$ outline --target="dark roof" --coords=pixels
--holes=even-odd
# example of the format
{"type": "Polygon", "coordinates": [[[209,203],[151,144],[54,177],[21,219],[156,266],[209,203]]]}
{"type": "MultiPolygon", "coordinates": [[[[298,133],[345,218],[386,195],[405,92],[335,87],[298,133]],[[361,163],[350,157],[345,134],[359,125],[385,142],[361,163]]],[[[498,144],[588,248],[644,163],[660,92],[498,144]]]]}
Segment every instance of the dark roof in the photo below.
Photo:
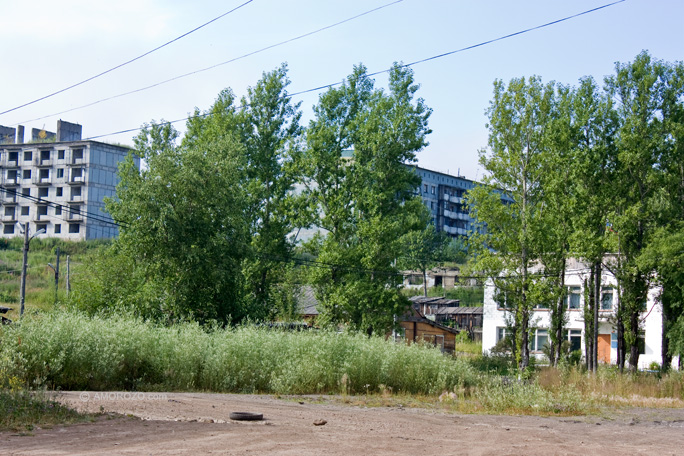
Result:
{"type": "Polygon", "coordinates": [[[438,315],[446,315],[467,314],[476,315],[478,314],[483,315],[483,307],[440,307],[433,310],[431,314],[438,315]]]}
{"type": "Polygon", "coordinates": [[[455,307],[459,305],[460,301],[459,300],[444,298],[446,297],[431,297],[417,296],[413,296],[409,298],[412,303],[421,305],[440,306],[438,307],[448,306],[455,307]]]}

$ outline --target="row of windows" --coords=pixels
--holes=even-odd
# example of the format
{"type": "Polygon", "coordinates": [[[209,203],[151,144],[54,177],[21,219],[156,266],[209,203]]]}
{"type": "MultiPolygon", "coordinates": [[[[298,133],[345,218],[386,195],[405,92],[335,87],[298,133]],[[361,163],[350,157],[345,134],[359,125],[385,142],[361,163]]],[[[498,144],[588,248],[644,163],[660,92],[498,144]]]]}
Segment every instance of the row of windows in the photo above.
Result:
{"type": "MultiPolygon", "coordinates": [[[[541,352],[545,345],[550,344],[548,328],[531,328],[529,335],[529,350],[535,352],[541,352]]],[[[571,351],[581,350],[582,331],[578,329],[563,330],[563,340],[567,340],[569,342],[571,351]]],[[[509,328],[503,327],[497,327],[497,343],[501,340],[507,337],[512,337],[512,334],[509,328]]]]}
{"type": "MultiPolygon", "coordinates": [[[[70,195],[72,200],[80,198],[84,194],[81,186],[70,187],[70,195]]],[[[38,198],[49,198],[50,191],[50,187],[38,187],[38,198]]],[[[64,193],[64,187],[55,187],[55,197],[63,197],[64,193]]],[[[26,187],[21,189],[21,196],[31,197],[31,188],[26,187]]]]}
{"type": "MultiPolygon", "coordinates": [[[[42,161],[46,161],[51,159],[52,155],[52,150],[39,150],[39,159],[42,161]]],[[[72,152],[72,160],[75,162],[79,160],[83,160],[84,154],[83,149],[74,149],[72,152]]],[[[19,162],[19,151],[7,151],[7,158],[9,162],[19,162]]],[[[23,151],[23,161],[33,161],[33,151],[23,151]]],[[[57,160],[65,160],[65,149],[61,149],[57,151],[57,160]]]]}
{"type": "MultiPolygon", "coordinates": [[[[16,214],[16,206],[6,206],[4,210],[4,216],[10,218],[14,218],[16,214]]],[[[36,212],[38,216],[48,216],[48,206],[44,204],[36,206],[36,212]]],[[[73,216],[80,215],[81,205],[69,205],[69,214],[73,216]]],[[[20,206],[20,216],[29,216],[31,206],[20,206]]],[[[55,206],[54,209],[54,216],[61,216],[63,211],[61,206],[55,206]]]]}
{"type": "MultiPolygon", "coordinates": [[[[12,169],[7,171],[6,178],[10,181],[16,181],[20,175],[24,179],[31,179],[33,169],[28,169],[20,170],[12,169]]],[[[83,176],[84,168],[75,168],[71,170],[71,177],[72,181],[80,180],[83,176]]],[[[51,169],[47,168],[48,169],[42,169],[36,170],[39,172],[38,176],[41,180],[50,178],[50,173],[51,169]]],[[[56,171],[56,177],[59,179],[64,178],[64,168],[58,168],[56,171]]]]}
{"type": "MultiPolygon", "coordinates": [[[[70,234],[76,234],[80,233],[81,229],[81,223],[69,223],[68,225],[67,232],[70,234]]],[[[15,234],[15,224],[4,224],[3,229],[3,234],[9,234],[7,235],[15,234]]],[[[36,232],[42,230],[46,233],[48,233],[48,223],[36,223],[36,232]]],[[[53,234],[62,234],[62,224],[53,224],[53,234]]]]}
{"type": "MultiPolygon", "coordinates": [[[[569,310],[579,310],[581,307],[581,287],[577,286],[568,286],[564,300],[564,307],[569,310]]],[[[599,309],[603,311],[610,311],[614,310],[613,304],[614,300],[614,289],[611,287],[602,287],[601,300],[599,309]]],[[[496,297],[499,304],[499,308],[506,308],[505,292],[496,297]]],[[[547,309],[550,307],[548,303],[539,303],[535,305],[535,309],[547,309]]]]}

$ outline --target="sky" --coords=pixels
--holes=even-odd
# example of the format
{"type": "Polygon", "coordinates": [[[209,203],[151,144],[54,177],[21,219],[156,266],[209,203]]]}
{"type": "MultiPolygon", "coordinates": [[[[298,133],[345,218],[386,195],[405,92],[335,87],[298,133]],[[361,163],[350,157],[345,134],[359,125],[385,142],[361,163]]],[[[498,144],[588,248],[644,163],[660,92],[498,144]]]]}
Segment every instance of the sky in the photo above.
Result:
{"type": "MultiPolygon", "coordinates": [[[[55,131],[58,118],[83,125],[83,137],[130,145],[136,132],[110,134],[139,127],[149,121],[185,119],[196,108],[208,110],[221,90],[230,87],[239,98],[263,75],[287,61],[290,81],[290,94],[342,81],[361,62],[371,73],[388,69],[395,62],[408,63],[475,45],[606,5],[616,0],[471,1],[448,0],[253,0],[233,12],[155,52],[96,79],[36,103],[0,115],[0,126],[25,125],[28,139],[32,127],[55,131]],[[225,65],[84,108],[75,108],[237,58],[225,65]],[[384,5],[388,6],[339,25],[244,58],[238,57],[328,26],[384,5]]],[[[547,81],[576,86],[580,77],[592,76],[600,83],[615,70],[615,62],[630,62],[644,49],[655,58],[672,62],[684,59],[684,0],[627,0],[608,7],[556,24],[413,66],[415,81],[421,85],[418,94],[431,109],[429,145],[418,154],[418,166],[478,180],[484,177],[477,153],[487,146],[486,110],[492,97],[493,81],[536,75],[547,81]]],[[[121,0],[105,2],[86,0],[41,0],[3,2],[0,35],[4,66],[0,74],[0,113],[65,88],[145,53],[245,3],[246,0],[121,0]]],[[[293,97],[302,103],[304,125],[309,121],[321,91],[293,97]]],[[[386,73],[376,76],[376,87],[387,87],[386,73]]],[[[184,121],[174,124],[182,133],[184,121]]]]}

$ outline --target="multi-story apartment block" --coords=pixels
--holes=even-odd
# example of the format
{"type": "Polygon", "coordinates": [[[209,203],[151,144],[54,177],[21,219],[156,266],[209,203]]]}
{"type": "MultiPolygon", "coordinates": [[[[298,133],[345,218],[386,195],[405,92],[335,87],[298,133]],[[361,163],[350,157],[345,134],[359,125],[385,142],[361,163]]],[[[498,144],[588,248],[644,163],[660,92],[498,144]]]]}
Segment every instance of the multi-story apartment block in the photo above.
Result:
{"type": "MultiPolygon", "coordinates": [[[[445,173],[430,170],[416,166],[412,166],[422,181],[418,191],[425,205],[431,212],[435,227],[439,231],[443,231],[453,237],[467,237],[470,231],[482,231],[482,227],[476,226],[474,219],[471,217],[469,207],[464,198],[469,190],[480,184],[461,176],[455,176],[445,173]]],[[[506,195],[500,192],[502,200],[513,201],[506,195]]]]}
{"type": "Polygon", "coordinates": [[[16,129],[0,126],[0,237],[12,237],[20,234],[20,225],[28,224],[32,233],[44,230],[46,236],[74,240],[83,240],[115,237],[118,233],[118,227],[104,210],[104,198],[115,196],[118,165],[131,150],[127,147],[80,139],[82,126],[58,120],[57,134],[34,129],[31,142],[23,143],[24,129],[20,126],[16,129]]]}

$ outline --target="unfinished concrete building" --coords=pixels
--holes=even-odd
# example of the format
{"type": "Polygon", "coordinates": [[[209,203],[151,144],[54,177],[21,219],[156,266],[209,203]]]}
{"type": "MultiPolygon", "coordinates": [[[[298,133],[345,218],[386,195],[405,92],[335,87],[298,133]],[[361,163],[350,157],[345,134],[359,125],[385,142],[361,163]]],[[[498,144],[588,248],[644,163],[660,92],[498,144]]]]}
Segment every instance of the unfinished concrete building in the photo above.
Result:
{"type": "Polygon", "coordinates": [[[20,235],[20,225],[28,224],[31,234],[45,229],[45,236],[74,240],[84,240],[117,237],[118,229],[104,209],[104,199],[115,195],[118,164],[129,154],[130,148],[89,140],[81,140],[82,126],[59,120],[56,133],[33,128],[30,142],[24,142],[24,126],[13,128],[0,126],[0,219],[1,223],[0,236],[9,237],[20,235]]]}

